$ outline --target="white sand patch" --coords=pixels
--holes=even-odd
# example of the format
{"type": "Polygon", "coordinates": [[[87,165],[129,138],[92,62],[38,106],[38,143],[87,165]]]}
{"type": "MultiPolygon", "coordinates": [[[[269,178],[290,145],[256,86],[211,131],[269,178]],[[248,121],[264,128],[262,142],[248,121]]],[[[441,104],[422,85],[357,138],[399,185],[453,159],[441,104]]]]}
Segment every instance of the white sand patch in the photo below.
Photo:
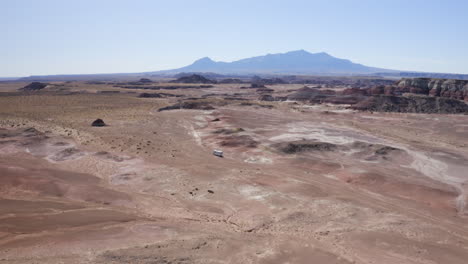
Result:
{"type": "Polygon", "coordinates": [[[261,201],[273,194],[270,192],[265,191],[257,187],[248,185],[245,185],[240,187],[239,186],[238,190],[244,197],[245,195],[247,199],[252,200],[257,200],[261,201]]]}
{"type": "Polygon", "coordinates": [[[250,157],[244,160],[244,162],[250,163],[265,164],[271,164],[273,163],[272,159],[262,156],[256,156],[254,157],[250,157]]]}
{"type": "Polygon", "coordinates": [[[316,129],[312,130],[302,133],[287,133],[283,134],[273,137],[269,138],[269,140],[274,141],[287,141],[304,140],[302,139],[309,140],[316,140],[321,142],[325,142],[335,144],[339,144],[339,145],[352,143],[356,140],[345,136],[335,135],[327,135],[325,131],[321,129],[316,129]]]}
{"type": "Polygon", "coordinates": [[[335,180],[339,180],[338,179],[335,175],[331,174],[323,174],[324,177],[335,180]]]}
{"type": "MultiPolygon", "coordinates": [[[[274,141],[281,141],[308,140],[313,140],[335,144],[341,145],[348,144],[352,143],[356,141],[361,141],[375,144],[376,143],[380,143],[383,141],[381,139],[365,134],[359,133],[355,131],[342,128],[330,128],[324,123],[298,122],[293,123],[289,123],[286,128],[287,132],[283,134],[269,138],[269,140],[274,141]]],[[[281,131],[280,129],[277,130],[281,131]]]]}
{"type": "Polygon", "coordinates": [[[460,214],[464,213],[466,205],[466,193],[462,185],[463,183],[467,181],[468,175],[454,175],[450,173],[448,164],[442,161],[435,159],[424,153],[410,150],[406,149],[408,153],[413,156],[414,160],[410,166],[412,168],[432,179],[452,186],[457,189],[459,195],[456,200],[456,206],[457,210],[460,214]]]}
{"type": "Polygon", "coordinates": [[[443,182],[449,184],[460,184],[467,180],[459,176],[450,175],[448,172],[448,166],[445,162],[435,159],[424,153],[410,150],[407,150],[408,153],[413,156],[414,160],[410,166],[412,168],[420,172],[428,177],[437,181],[443,182]]]}

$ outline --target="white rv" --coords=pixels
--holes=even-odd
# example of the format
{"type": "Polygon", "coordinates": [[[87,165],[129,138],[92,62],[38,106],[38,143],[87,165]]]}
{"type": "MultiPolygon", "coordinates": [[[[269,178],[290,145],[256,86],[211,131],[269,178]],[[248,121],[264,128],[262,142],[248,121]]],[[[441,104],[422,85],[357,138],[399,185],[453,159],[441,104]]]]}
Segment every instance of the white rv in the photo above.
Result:
{"type": "Polygon", "coordinates": [[[213,155],[220,157],[223,157],[223,151],[219,150],[214,150],[213,153],[213,155]]]}

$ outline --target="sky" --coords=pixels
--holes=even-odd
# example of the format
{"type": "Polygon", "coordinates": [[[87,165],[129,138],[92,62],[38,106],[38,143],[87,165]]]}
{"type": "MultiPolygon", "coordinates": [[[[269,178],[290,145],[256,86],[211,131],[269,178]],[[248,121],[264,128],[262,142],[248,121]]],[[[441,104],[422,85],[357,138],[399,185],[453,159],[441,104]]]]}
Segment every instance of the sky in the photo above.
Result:
{"type": "Polygon", "coordinates": [[[185,66],[202,57],[209,57],[217,61],[231,61],[254,56],[304,49],[310,52],[326,52],[334,56],[373,67],[401,70],[468,74],[468,0],[458,0],[281,0],[200,0],[194,1],[166,0],[0,0],[0,77],[61,74],[144,72],[177,68],[185,66]]]}

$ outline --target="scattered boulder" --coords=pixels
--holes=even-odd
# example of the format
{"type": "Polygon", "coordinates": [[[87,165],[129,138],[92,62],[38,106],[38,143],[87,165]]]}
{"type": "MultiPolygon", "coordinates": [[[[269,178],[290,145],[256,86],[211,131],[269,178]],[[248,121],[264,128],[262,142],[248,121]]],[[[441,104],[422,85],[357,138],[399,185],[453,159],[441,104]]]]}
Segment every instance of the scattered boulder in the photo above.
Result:
{"type": "Polygon", "coordinates": [[[94,127],[102,127],[106,126],[105,122],[101,119],[95,119],[97,120],[93,121],[91,125],[94,127]]]}
{"type": "Polygon", "coordinates": [[[47,83],[37,82],[33,82],[25,86],[24,87],[19,89],[19,90],[24,91],[37,91],[43,89],[48,85],[47,83]]]}

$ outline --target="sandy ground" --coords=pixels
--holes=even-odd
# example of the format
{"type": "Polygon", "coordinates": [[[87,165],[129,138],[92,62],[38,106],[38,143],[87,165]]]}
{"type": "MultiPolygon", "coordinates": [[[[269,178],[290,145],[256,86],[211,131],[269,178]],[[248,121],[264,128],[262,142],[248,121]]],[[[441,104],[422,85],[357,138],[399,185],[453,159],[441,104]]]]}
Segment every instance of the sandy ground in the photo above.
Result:
{"type": "MultiPolygon", "coordinates": [[[[468,116],[354,112],[339,106],[314,106],[285,102],[270,102],[222,100],[229,93],[249,100],[257,97],[254,90],[240,89],[240,85],[220,85],[213,88],[163,91],[193,98],[208,94],[225,94],[208,100],[215,105],[214,110],[176,110],[157,112],[159,108],[175,103],[179,98],[137,98],[137,90],[127,90],[104,85],[91,85],[76,82],[29,94],[7,93],[25,84],[0,84],[0,263],[468,263],[467,197],[468,163],[468,116]],[[103,118],[107,127],[90,127],[95,118],[103,118]],[[212,156],[213,149],[224,150],[224,159],[212,156]],[[104,90],[120,93],[100,93],[104,90]]],[[[300,87],[285,85],[272,87],[278,95],[300,87]]]]}

